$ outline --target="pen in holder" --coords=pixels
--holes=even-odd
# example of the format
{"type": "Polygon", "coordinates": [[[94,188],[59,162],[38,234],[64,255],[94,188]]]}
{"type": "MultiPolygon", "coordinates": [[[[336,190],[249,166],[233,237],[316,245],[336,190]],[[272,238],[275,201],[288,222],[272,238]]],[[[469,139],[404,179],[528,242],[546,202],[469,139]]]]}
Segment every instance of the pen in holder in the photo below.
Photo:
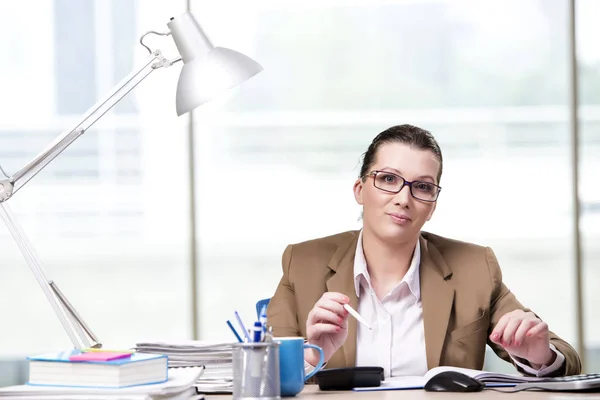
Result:
{"type": "Polygon", "coordinates": [[[234,345],[233,358],[233,399],[280,399],[279,344],[278,342],[253,342],[249,343],[238,343],[234,345]]]}

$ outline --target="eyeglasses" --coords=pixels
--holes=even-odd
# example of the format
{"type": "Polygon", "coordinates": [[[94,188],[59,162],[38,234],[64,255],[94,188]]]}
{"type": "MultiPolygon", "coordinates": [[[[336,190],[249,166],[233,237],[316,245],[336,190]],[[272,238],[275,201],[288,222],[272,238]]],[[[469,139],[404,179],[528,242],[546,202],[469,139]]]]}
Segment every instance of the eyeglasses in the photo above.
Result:
{"type": "Polygon", "coordinates": [[[409,186],[411,195],[416,199],[427,202],[435,202],[437,199],[441,190],[441,187],[430,182],[418,181],[408,181],[396,174],[386,171],[374,170],[365,175],[364,177],[373,176],[373,183],[375,187],[386,192],[393,193],[399,193],[405,185],[409,186]]]}

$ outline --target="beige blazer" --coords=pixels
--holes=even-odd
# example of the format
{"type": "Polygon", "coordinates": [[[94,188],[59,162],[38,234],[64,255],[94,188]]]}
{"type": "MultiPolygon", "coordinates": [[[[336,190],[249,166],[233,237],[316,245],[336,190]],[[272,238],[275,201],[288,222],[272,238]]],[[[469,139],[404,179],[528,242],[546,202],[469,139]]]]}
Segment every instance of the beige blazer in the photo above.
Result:
{"type": "MultiPolygon", "coordinates": [[[[494,326],[505,313],[518,309],[528,310],[521,304],[503,283],[500,268],[492,249],[423,232],[420,237],[421,252],[420,279],[427,364],[429,369],[438,366],[445,365],[477,369],[483,369],[486,343],[504,360],[511,362],[510,358],[503,348],[487,340],[494,326]]],[[[350,231],[335,235],[288,246],[282,256],[283,276],[267,309],[268,324],[272,325],[275,336],[306,336],[306,322],[309,312],[324,292],[331,291],[343,293],[349,297],[353,308],[357,307],[358,299],[355,292],[353,268],[358,236],[358,231],[350,231]]],[[[335,353],[327,364],[328,368],[355,366],[356,361],[356,342],[357,321],[350,317],[348,338],[342,347],[335,353]]],[[[565,365],[555,374],[580,374],[581,362],[575,350],[567,343],[551,332],[550,341],[565,357],[565,365]]]]}

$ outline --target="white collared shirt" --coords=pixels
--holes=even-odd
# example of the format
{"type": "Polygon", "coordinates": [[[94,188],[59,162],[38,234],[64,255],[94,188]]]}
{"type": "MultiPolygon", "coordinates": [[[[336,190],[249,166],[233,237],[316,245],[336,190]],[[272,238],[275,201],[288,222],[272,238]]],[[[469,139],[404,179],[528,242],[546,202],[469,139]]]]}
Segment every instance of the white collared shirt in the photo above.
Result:
{"type": "MultiPolygon", "coordinates": [[[[426,349],[425,345],[423,317],[420,288],[420,266],[421,252],[419,240],[417,242],[409,268],[402,280],[380,301],[373,290],[362,245],[362,229],[359,235],[354,262],[354,280],[356,293],[358,297],[358,312],[369,324],[372,330],[368,329],[361,324],[357,324],[357,343],[356,366],[380,366],[384,368],[385,376],[422,376],[427,372],[426,349]]],[[[561,367],[565,358],[551,343],[550,348],[557,354],[555,362],[549,366],[542,366],[541,370],[536,370],[513,359],[516,364],[529,374],[540,376],[547,375],[561,367]]]]}
{"type": "Polygon", "coordinates": [[[354,267],[354,280],[356,293],[358,297],[358,313],[365,319],[372,329],[368,329],[361,324],[357,324],[357,343],[356,366],[380,366],[384,368],[385,377],[406,375],[423,376],[427,371],[422,305],[420,291],[420,245],[418,241],[408,270],[403,278],[382,300],[378,299],[372,287],[362,244],[362,229],[359,235],[355,256],[354,267]]]}

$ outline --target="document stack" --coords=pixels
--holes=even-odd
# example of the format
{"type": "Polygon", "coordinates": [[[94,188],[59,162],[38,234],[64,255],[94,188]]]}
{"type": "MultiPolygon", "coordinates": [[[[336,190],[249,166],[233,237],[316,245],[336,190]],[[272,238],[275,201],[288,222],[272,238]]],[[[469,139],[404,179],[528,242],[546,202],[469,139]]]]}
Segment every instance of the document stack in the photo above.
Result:
{"type": "Polygon", "coordinates": [[[194,385],[203,371],[202,366],[194,368],[182,368],[169,371],[167,381],[161,383],[114,388],[100,387],[55,386],[47,385],[23,385],[0,388],[0,398],[20,399],[75,400],[89,400],[94,399],[113,400],[166,400],[199,399],[194,385]]]}
{"type": "Polygon", "coordinates": [[[144,353],[163,354],[168,356],[169,370],[185,367],[189,367],[204,366],[204,371],[197,381],[195,385],[199,393],[232,393],[233,389],[233,372],[232,365],[233,343],[215,343],[200,341],[188,341],[179,343],[150,342],[138,343],[135,348],[138,352],[144,353]]]}

